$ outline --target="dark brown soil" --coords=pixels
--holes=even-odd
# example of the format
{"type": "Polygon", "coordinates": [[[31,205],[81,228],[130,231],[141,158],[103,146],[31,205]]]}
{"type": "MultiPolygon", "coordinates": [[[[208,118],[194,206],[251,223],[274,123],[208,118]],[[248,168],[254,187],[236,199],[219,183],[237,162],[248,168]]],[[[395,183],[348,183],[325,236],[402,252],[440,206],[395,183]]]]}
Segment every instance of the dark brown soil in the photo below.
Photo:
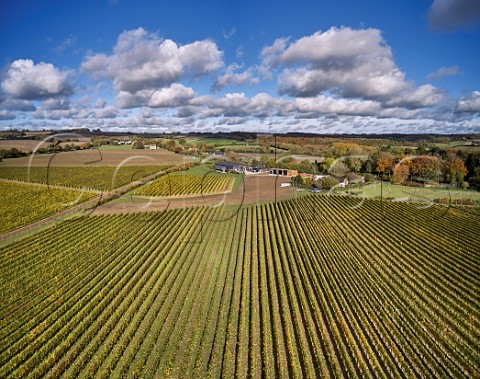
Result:
{"type": "Polygon", "coordinates": [[[105,204],[95,210],[92,214],[105,214],[135,212],[146,212],[206,205],[212,206],[229,205],[249,205],[261,203],[269,201],[282,200],[295,197],[297,191],[293,188],[281,188],[279,183],[286,182],[290,182],[290,178],[265,175],[246,175],[244,178],[244,185],[240,185],[237,191],[225,194],[183,198],[157,199],[151,200],[127,195],[122,198],[122,201],[117,201],[105,204]]]}

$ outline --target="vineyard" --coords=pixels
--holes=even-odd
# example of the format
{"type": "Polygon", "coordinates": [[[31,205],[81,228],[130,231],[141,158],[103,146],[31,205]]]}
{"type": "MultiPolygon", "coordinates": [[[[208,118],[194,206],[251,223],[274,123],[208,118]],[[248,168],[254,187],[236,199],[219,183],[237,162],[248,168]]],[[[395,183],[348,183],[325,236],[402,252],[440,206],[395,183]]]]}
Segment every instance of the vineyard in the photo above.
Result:
{"type": "Polygon", "coordinates": [[[249,207],[188,208],[155,213],[80,217],[59,223],[0,250],[0,377],[20,378],[137,377],[259,377],[331,377],[400,378],[421,377],[480,378],[480,224],[477,216],[438,206],[422,208],[414,204],[372,201],[342,196],[305,196],[298,199],[249,207]]]}
{"type": "Polygon", "coordinates": [[[144,196],[184,196],[207,195],[229,192],[233,189],[235,178],[231,175],[198,175],[178,174],[176,173],[161,177],[137,190],[135,193],[144,196]]]}
{"type": "Polygon", "coordinates": [[[98,195],[94,193],[42,186],[38,186],[26,183],[16,183],[0,181],[0,198],[2,202],[0,209],[0,234],[31,223],[52,215],[60,211],[90,199],[98,195]]]}
{"type": "Polygon", "coordinates": [[[14,180],[77,188],[84,188],[96,190],[107,191],[117,188],[142,178],[164,170],[172,165],[160,165],[158,166],[120,166],[117,170],[117,167],[105,166],[70,166],[30,167],[0,167],[0,178],[14,180]]]}

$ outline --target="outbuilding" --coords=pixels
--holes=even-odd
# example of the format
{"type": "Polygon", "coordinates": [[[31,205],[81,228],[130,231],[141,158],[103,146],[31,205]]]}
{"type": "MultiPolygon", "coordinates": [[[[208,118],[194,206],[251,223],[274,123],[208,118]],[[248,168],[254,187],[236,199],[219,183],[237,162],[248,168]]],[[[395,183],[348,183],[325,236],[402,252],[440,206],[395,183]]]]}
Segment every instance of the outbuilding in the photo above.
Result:
{"type": "Polygon", "coordinates": [[[284,169],[280,168],[271,168],[270,171],[271,174],[279,176],[289,176],[287,177],[297,176],[298,174],[297,170],[284,169]]]}
{"type": "Polygon", "coordinates": [[[221,172],[229,172],[244,173],[246,169],[246,166],[242,164],[231,162],[220,162],[215,165],[215,170],[221,172]]]}

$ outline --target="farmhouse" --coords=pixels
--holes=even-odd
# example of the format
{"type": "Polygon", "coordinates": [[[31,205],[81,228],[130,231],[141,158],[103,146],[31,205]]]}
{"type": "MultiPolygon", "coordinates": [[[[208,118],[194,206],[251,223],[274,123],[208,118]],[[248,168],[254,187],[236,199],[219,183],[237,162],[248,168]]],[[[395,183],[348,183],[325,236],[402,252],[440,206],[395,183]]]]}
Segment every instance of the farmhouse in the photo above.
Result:
{"type": "Polygon", "coordinates": [[[270,173],[270,169],[263,167],[247,167],[247,171],[251,173],[270,173]]]}
{"type": "Polygon", "coordinates": [[[246,169],[246,166],[242,164],[230,162],[220,162],[215,165],[215,170],[221,172],[229,172],[244,173],[246,169]]]}

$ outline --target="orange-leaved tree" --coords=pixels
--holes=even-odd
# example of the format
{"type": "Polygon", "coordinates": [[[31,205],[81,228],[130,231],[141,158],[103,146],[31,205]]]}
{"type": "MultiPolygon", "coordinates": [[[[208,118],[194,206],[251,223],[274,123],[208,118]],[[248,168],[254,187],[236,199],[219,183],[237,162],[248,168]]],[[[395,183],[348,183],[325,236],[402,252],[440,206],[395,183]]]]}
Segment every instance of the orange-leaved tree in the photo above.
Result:
{"type": "Polygon", "coordinates": [[[399,163],[399,164],[395,165],[393,174],[392,178],[392,182],[395,184],[401,184],[407,180],[410,174],[410,167],[412,163],[410,160],[404,160],[399,163]]]}
{"type": "Polygon", "coordinates": [[[381,172],[389,172],[393,169],[394,163],[393,155],[389,153],[385,152],[381,152],[378,157],[376,161],[376,171],[381,172]]]}
{"type": "Polygon", "coordinates": [[[446,160],[444,164],[444,171],[445,179],[450,183],[462,183],[468,171],[463,160],[455,155],[450,155],[446,160]]]}

